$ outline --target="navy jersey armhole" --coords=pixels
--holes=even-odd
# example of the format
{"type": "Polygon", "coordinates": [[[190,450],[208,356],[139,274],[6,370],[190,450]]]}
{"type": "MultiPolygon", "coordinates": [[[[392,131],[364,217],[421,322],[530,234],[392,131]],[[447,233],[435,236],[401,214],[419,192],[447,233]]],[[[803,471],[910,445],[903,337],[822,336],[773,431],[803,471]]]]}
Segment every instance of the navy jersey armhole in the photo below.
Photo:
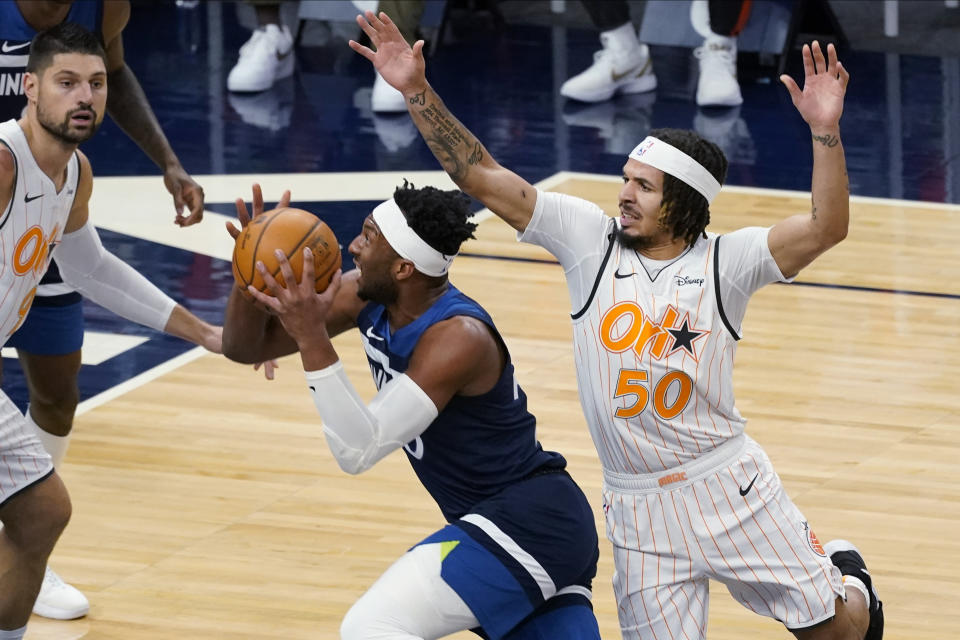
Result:
{"type": "Polygon", "coordinates": [[[723,307],[720,284],[719,267],[719,252],[720,236],[715,238],[714,247],[714,258],[713,262],[714,280],[714,285],[717,307],[720,318],[726,328],[735,340],[739,341],[740,337],[732,327],[727,318],[723,307]]]}
{"type": "Polygon", "coordinates": [[[586,313],[595,296],[600,284],[600,280],[608,262],[614,245],[616,241],[616,234],[614,230],[608,236],[609,244],[599,269],[591,291],[589,296],[583,307],[576,313],[571,315],[572,320],[577,320],[586,313]]]}

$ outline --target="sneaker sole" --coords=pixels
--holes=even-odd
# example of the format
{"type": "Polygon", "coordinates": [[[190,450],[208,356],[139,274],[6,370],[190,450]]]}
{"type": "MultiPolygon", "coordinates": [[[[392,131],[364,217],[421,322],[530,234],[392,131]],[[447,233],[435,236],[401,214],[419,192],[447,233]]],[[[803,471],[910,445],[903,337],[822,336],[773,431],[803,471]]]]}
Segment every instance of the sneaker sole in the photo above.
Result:
{"type": "Polygon", "coordinates": [[[46,618],[61,620],[71,620],[80,618],[86,616],[89,612],[89,606],[80,609],[68,610],[52,607],[50,607],[37,603],[33,607],[33,614],[46,618]]]}
{"type": "Polygon", "coordinates": [[[573,92],[565,91],[561,88],[560,92],[563,97],[585,103],[596,103],[606,101],[610,99],[616,94],[629,94],[642,93],[652,91],[657,87],[657,79],[655,75],[650,75],[611,86],[608,90],[588,94],[584,93],[580,94],[573,92]]]}

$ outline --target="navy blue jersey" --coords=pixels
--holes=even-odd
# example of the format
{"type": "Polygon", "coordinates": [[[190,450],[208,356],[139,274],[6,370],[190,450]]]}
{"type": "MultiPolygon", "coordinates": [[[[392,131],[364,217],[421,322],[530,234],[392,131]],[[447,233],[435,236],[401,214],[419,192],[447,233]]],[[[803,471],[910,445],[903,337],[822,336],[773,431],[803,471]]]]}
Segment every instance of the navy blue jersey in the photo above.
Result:
{"type": "MultiPolygon", "coordinates": [[[[27,102],[22,83],[30,49],[30,44],[37,31],[25,21],[14,0],[0,2],[0,122],[10,119],[19,119],[27,102]]],[[[77,23],[94,33],[102,43],[103,0],[74,0],[65,21],[77,23]]],[[[40,283],[35,300],[35,306],[57,306],[76,303],[81,300],[80,294],[74,292],[61,295],[48,291],[46,285],[61,283],[62,279],[55,262],[51,263],[40,283]]]]}
{"type": "MultiPolygon", "coordinates": [[[[563,469],[567,463],[560,454],[543,450],[535,435],[536,419],[526,408],[526,396],[515,380],[513,367],[508,353],[504,370],[492,390],[480,396],[454,396],[421,436],[407,444],[404,449],[421,482],[435,500],[449,523],[469,512],[474,505],[497,494],[507,487],[544,468],[563,469]]],[[[479,304],[449,284],[448,291],[415,321],[395,332],[391,331],[385,306],[371,303],[362,310],[357,321],[373,376],[378,388],[407,370],[410,356],[423,333],[433,324],[455,316],[468,316],[482,320],[502,343],[491,318],[479,304]]]]}

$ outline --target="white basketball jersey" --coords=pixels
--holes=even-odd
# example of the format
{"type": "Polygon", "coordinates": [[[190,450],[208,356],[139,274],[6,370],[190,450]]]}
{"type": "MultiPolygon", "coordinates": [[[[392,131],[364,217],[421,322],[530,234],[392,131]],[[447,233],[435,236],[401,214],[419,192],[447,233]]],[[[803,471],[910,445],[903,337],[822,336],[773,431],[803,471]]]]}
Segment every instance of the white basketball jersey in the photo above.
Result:
{"type": "Polygon", "coordinates": [[[0,123],[0,142],[14,154],[16,177],[10,202],[0,215],[0,247],[3,253],[3,261],[0,265],[0,345],[20,326],[30,308],[39,281],[46,271],[50,261],[52,249],[61,239],[73,202],[79,179],[79,161],[75,153],[68,162],[66,179],[60,191],[56,190],[54,183],[37,165],[21,128],[15,119],[0,123]]]}
{"type": "MultiPolygon", "coordinates": [[[[752,228],[719,237],[700,238],[672,261],[652,261],[623,246],[614,238],[617,223],[592,203],[560,194],[539,192],[534,217],[520,239],[546,247],[559,258],[565,270],[571,297],[576,370],[581,404],[603,467],[617,474],[648,474],[662,472],[690,461],[743,432],[745,424],[734,403],[732,371],[739,329],[748,297],[760,286],[782,277],[766,245],[766,229],[752,228]]],[[[670,483],[669,473],[660,480],[670,483]]]]}

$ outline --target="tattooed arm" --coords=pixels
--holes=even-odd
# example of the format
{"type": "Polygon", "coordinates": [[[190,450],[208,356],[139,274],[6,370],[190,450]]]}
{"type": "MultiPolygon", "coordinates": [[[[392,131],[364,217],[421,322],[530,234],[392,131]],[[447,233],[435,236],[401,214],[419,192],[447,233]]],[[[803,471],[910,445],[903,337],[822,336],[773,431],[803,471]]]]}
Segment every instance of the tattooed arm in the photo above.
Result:
{"type": "Polygon", "coordinates": [[[474,135],[455,118],[427,82],[425,76],[425,64],[422,53],[423,41],[418,41],[412,48],[402,37],[398,29],[385,13],[375,15],[368,10],[364,16],[357,16],[357,22],[369,37],[376,51],[350,40],[350,46],[373,63],[383,78],[402,93],[407,101],[409,113],[429,147],[444,169],[462,190],[480,201],[493,212],[519,231],[524,230],[531,218],[536,200],[536,189],[518,175],[498,164],[474,135]]]}
{"type": "Polygon", "coordinates": [[[834,45],[828,45],[828,59],[825,59],[818,42],[812,48],[804,44],[803,55],[805,74],[804,88],[802,92],[790,76],[781,76],[781,80],[789,91],[794,104],[811,129],[813,151],[812,200],[810,213],[793,216],[775,225],[768,236],[769,249],[784,276],[793,277],[820,255],[846,237],[849,221],[849,186],[843,147],[840,141],[839,123],[849,74],[838,60],[834,45]]]}

